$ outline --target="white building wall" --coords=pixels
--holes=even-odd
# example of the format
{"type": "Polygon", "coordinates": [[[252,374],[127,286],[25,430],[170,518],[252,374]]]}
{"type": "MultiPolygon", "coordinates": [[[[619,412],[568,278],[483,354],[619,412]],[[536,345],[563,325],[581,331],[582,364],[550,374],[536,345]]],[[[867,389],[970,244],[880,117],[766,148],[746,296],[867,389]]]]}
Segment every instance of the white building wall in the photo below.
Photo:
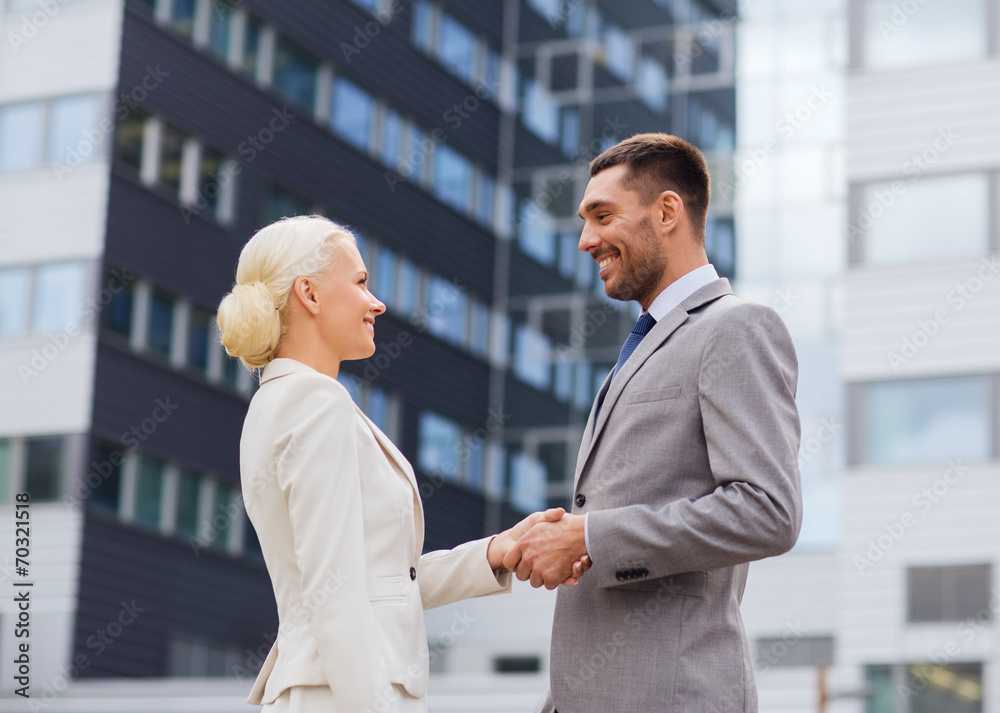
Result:
{"type": "MultiPolygon", "coordinates": [[[[960,471],[943,464],[914,467],[854,467],[844,483],[844,529],[839,571],[842,607],[839,630],[839,663],[856,687],[862,684],[864,665],[928,661],[984,663],[984,712],[1000,711],[1000,673],[997,626],[951,622],[913,624],[906,621],[907,569],[916,566],[992,564],[995,595],[1000,564],[1000,522],[995,505],[1000,493],[1000,464],[995,461],[963,462],[960,471]],[[938,500],[920,495],[928,487],[938,500]]],[[[1000,254],[895,266],[855,266],[845,274],[841,375],[845,383],[1000,372],[1000,254]],[[962,297],[958,287],[972,288],[973,298],[962,297]]],[[[987,60],[886,72],[861,72],[849,80],[847,108],[848,144],[847,178],[853,185],[876,180],[917,180],[939,174],[1000,169],[1000,117],[997,113],[1000,61],[987,60]],[[923,157],[926,166],[913,178],[914,157],[923,157]]],[[[860,711],[864,708],[858,702],[840,705],[836,710],[860,711]]],[[[997,225],[989,226],[995,242],[997,225]]]]}
{"type": "MultiPolygon", "coordinates": [[[[96,311],[86,301],[98,293],[104,240],[112,137],[109,123],[97,134],[79,138],[94,148],[94,155],[70,172],[60,175],[52,165],[0,172],[0,269],[69,261],[86,263],[87,279],[78,310],[83,328],[49,333],[29,332],[0,338],[0,392],[4,397],[0,413],[0,438],[41,435],[66,435],[71,478],[83,461],[84,434],[90,430],[96,345],[96,311]]],[[[54,0],[48,3],[3,3],[0,12],[0,106],[19,102],[48,100],[68,95],[95,94],[101,96],[101,118],[112,119],[114,91],[117,85],[123,0],[54,0]]],[[[72,651],[83,517],[60,503],[33,503],[30,510],[31,565],[28,579],[35,582],[31,597],[31,693],[34,699],[48,686],[62,685],[72,651]]],[[[0,542],[3,596],[0,600],[0,656],[8,673],[15,655],[13,586],[8,582],[19,578],[14,571],[14,507],[6,504],[0,514],[0,526],[7,535],[0,542]]],[[[8,692],[15,682],[5,673],[0,688],[8,692]]]]}

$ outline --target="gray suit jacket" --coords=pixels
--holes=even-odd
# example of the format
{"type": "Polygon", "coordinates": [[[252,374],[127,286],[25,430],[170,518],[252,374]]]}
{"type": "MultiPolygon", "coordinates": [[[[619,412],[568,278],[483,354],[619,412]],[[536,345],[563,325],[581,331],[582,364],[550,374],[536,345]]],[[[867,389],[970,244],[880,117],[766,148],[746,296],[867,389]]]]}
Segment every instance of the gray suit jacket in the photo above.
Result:
{"type": "Polygon", "coordinates": [[[567,713],[674,711],[686,713],[756,713],[757,703],[751,656],[739,609],[750,561],[783,553],[794,545],[801,523],[801,491],[797,463],[800,429],[795,401],[797,362],[791,338],[774,310],[734,297],[728,281],[720,278],[699,289],[653,327],[611,384],[606,380],[594,403],[577,460],[573,513],[587,513],[592,568],[575,587],[559,587],[552,636],[549,691],[537,710],[567,713]],[[594,412],[603,400],[595,429],[594,412]]]}

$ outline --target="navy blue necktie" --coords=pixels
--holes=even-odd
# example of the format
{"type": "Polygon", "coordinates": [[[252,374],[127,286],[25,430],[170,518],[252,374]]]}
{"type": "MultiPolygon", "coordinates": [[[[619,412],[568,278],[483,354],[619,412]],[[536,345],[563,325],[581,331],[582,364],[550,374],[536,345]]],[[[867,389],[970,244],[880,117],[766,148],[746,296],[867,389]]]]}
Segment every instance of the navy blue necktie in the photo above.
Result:
{"type": "MultiPolygon", "coordinates": [[[[652,328],[656,324],[656,320],[647,312],[640,316],[626,340],[622,348],[612,376],[612,383],[614,378],[638,346],[641,341],[652,328]]],[[[603,397],[595,415],[594,426],[596,430],[596,425],[603,402],[603,397]]]]}
{"type": "Polygon", "coordinates": [[[645,336],[652,328],[657,321],[647,312],[640,316],[624,344],[622,348],[612,376],[612,380],[617,374],[645,336]]]}

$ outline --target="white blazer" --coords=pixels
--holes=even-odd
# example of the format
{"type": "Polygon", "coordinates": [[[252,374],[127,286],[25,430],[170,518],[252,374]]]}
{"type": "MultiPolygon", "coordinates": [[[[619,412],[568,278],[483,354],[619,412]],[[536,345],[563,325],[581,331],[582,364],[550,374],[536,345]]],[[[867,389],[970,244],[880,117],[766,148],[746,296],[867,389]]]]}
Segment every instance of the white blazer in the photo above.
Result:
{"type": "Polygon", "coordinates": [[[246,416],[240,444],[241,485],[246,511],[257,533],[277,604],[280,630],[246,702],[259,705],[272,702],[291,686],[328,685],[341,711],[391,710],[395,683],[416,699],[427,695],[428,653],[423,610],[471,597],[510,591],[510,573],[492,571],[485,555],[490,537],[421,556],[424,531],[422,507],[412,466],[390,440],[356,406],[342,383],[295,359],[275,358],[265,367],[246,416]]]}

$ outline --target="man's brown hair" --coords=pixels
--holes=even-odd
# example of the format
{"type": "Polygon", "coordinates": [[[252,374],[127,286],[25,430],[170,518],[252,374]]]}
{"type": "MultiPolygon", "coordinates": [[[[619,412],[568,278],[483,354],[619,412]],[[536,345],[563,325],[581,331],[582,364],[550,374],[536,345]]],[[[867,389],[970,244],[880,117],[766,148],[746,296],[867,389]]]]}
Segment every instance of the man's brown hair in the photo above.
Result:
{"type": "Polygon", "coordinates": [[[676,192],[682,198],[697,239],[704,243],[706,221],[711,192],[709,171],[702,152],[691,144],[676,136],[663,133],[645,133],[634,135],[600,154],[589,165],[591,177],[613,166],[625,165],[627,169],[622,183],[627,189],[636,191],[643,203],[647,205],[663,192],[669,190],[676,192]]]}

